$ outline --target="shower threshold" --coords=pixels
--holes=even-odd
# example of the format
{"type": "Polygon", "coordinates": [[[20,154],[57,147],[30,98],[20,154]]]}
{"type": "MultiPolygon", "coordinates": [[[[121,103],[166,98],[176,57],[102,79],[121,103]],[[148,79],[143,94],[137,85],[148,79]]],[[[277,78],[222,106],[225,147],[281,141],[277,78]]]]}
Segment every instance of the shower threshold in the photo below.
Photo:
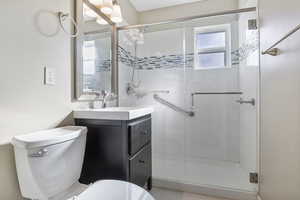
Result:
{"type": "Polygon", "coordinates": [[[178,160],[158,160],[157,158],[153,158],[153,186],[164,188],[182,191],[196,193],[213,196],[239,200],[257,200],[257,185],[249,183],[248,173],[239,166],[239,164],[226,162],[222,164],[213,165],[212,163],[199,162],[195,161],[188,161],[183,162],[178,160]]]}

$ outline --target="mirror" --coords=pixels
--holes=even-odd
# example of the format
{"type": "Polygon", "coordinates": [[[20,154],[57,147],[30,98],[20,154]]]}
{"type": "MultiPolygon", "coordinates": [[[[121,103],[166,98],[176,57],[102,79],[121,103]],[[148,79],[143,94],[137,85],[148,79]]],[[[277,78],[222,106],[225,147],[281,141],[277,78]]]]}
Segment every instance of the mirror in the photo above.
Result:
{"type": "Polygon", "coordinates": [[[76,0],[76,18],[79,25],[80,34],[76,39],[76,71],[75,69],[76,77],[76,87],[75,96],[77,100],[90,100],[94,99],[97,94],[104,90],[111,93],[111,45],[112,27],[103,19],[99,20],[96,13],[95,13],[84,4],[82,0],[76,0]]]}

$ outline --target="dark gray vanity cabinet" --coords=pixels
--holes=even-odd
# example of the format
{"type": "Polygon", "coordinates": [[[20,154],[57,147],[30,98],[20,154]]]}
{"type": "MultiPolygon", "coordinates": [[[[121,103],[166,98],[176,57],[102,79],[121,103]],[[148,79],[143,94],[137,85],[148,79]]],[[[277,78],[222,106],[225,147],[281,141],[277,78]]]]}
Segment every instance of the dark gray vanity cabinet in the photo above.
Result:
{"type": "Polygon", "coordinates": [[[151,145],[151,115],[147,115],[136,119],[126,121],[120,120],[109,120],[87,119],[75,119],[77,126],[86,126],[88,129],[84,162],[80,179],[80,183],[89,184],[102,179],[113,179],[129,181],[143,187],[146,185],[149,190],[152,188],[152,168],[151,145]]]}

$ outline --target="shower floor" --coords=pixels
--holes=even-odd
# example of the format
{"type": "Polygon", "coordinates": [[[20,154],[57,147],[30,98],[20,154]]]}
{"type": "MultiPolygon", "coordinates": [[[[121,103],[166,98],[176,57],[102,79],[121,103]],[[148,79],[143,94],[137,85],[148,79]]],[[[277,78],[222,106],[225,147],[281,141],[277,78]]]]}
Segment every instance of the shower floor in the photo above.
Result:
{"type": "Polygon", "coordinates": [[[231,190],[236,190],[248,192],[257,192],[257,185],[249,183],[249,176],[248,172],[242,169],[238,163],[226,162],[215,161],[207,160],[196,160],[190,161],[175,159],[163,159],[153,157],[153,177],[159,179],[179,183],[197,185],[202,185],[216,187],[227,188],[231,190]]]}

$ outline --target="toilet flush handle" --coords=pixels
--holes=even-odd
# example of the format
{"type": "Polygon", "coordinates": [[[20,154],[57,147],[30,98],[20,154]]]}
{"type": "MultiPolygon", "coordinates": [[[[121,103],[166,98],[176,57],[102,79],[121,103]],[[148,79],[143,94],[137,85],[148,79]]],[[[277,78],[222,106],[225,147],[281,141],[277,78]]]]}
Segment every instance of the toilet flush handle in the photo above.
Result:
{"type": "Polygon", "coordinates": [[[48,150],[45,148],[41,149],[39,151],[29,154],[29,157],[42,157],[48,154],[48,150]]]}

